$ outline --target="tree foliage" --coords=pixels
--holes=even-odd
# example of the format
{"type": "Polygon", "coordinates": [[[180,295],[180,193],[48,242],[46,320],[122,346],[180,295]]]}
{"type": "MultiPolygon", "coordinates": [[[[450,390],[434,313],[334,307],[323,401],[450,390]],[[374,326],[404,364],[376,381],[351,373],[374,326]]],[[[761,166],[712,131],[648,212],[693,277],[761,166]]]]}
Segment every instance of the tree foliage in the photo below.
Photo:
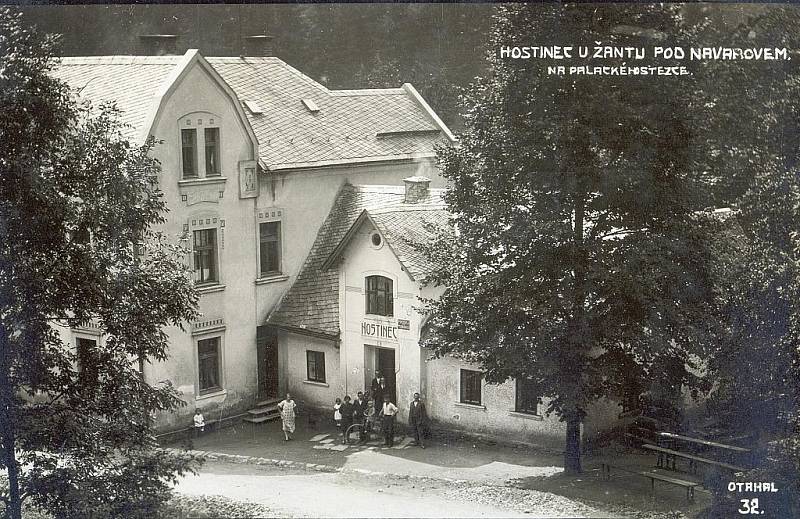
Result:
{"type": "Polygon", "coordinates": [[[152,229],[164,220],[165,203],[157,187],[158,163],[148,156],[149,145],[135,146],[124,139],[113,106],[92,107],[74,102],[66,86],[50,77],[54,41],[23,25],[19,16],[5,8],[0,13],[0,213],[0,464],[9,474],[9,493],[2,496],[9,517],[19,518],[21,500],[28,498],[61,518],[95,514],[117,516],[146,510],[164,498],[174,476],[192,468],[192,460],[157,450],[152,430],[152,412],[173,409],[181,403],[175,390],[166,383],[151,387],[140,375],[138,362],[165,359],[168,354],[163,326],[178,325],[195,317],[196,295],[182,258],[185,252],[152,229]],[[86,327],[91,324],[102,330],[102,339],[96,346],[79,354],[75,345],[64,342],[64,330],[86,327]]]}
{"type": "MultiPolygon", "coordinates": [[[[711,204],[710,173],[702,166],[697,140],[709,111],[692,77],[548,76],[542,61],[502,58],[497,51],[502,45],[528,44],[533,34],[537,45],[631,45],[652,47],[653,41],[619,27],[646,27],[644,34],[669,35],[670,44],[686,46],[695,34],[683,24],[678,6],[610,5],[516,5],[498,7],[491,38],[490,75],[473,85],[464,98],[466,128],[457,144],[439,152],[443,175],[453,184],[445,198],[453,214],[454,234],[438,243],[453,243],[453,247],[428,248],[441,268],[429,281],[447,288],[440,299],[427,302],[434,330],[425,342],[439,354],[458,353],[482,365],[487,382],[501,382],[510,378],[533,378],[552,411],[567,421],[566,470],[580,471],[578,426],[595,401],[602,398],[620,399],[633,387],[645,387],[654,379],[674,389],[692,381],[684,367],[704,353],[713,324],[709,322],[711,252],[705,239],[714,225],[709,213],[701,210],[711,204]]],[[[603,65],[620,65],[625,59],[610,59],[603,65]]]]}
{"type": "MultiPolygon", "coordinates": [[[[729,153],[719,155],[729,175],[723,179],[721,191],[737,205],[736,225],[725,237],[715,261],[715,281],[718,318],[723,325],[709,362],[709,376],[714,385],[708,411],[722,426],[736,432],[753,434],[756,449],[764,455],[759,467],[740,476],[739,481],[773,481],[780,492],[762,497],[762,509],[776,517],[794,517],[800,513],[800,447],[800,280],[800,241],[797,230],[800,217],[800,129],[799,125],[800,71],[794,56],[777,67],[760,64],[738,68],[715,66],[713,80],[732,85],[716,102],[722,116],[711,122],[717,131],[724,131],[736,144],[729,153]]],[[[800,45],[800,36],[795,29],[800,21],[800,12],[795,6],[762,6],[741,22],[737,29],[719,37],[730,46],[771,46],[795,49],[800,45]]],[[[716,490],[710,517],[729,517],[741,503],[721,485],[716,490]]]]}
{"type": "MultiPolygon", "coordinates": [[[[736,227],[724,237],[724,243],[716,257],[716,281],[719,318],[725,325],[710,363],[711,373],[719,388],[715,400],[721,419],[736,428],[759,428],[764,432],[772,432],[789,424],[790,416],[799,403],[800,380],[797,370],[799,338],[797,301],[800,294],[796,230],[800,211],[799,125],[800,73],[794,59],[769,68],[763,64],[734,68],[714,65],[712,72],[715,79],[734,84],[714,102],[722,115],[711,122],[715,130],[735,137],[724,162],[727,199],[737,204],[736,227]]],[[[800,12],[793,6],[770,6],[754,13],[735,30],[725,35],[722,43],[733,46],[753,45],[798,48],[800,38],[794,29],[800,21],[800,12]]]]}

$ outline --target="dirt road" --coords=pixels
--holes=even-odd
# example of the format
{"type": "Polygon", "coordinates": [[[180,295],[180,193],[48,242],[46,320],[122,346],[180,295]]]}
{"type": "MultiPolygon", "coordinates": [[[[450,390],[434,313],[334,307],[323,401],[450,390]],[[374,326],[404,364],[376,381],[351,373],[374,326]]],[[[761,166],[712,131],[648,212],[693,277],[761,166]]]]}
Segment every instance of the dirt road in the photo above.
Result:
{"type": "Polygon", "coordinates": [[[274,516],[297,517],[575,517],[609,517],[607,515],[565,498],[553,494],[515,489],[489,488],[471,483],[455,483],[442,481],[420,482],[388,477],[347,473],[325,473],[287,469],[278,467],[208,461],[199,475],[183,477],[175,489],[186,496],[221,495],[234,500],[254,502],[268,507],[274,516]]]}

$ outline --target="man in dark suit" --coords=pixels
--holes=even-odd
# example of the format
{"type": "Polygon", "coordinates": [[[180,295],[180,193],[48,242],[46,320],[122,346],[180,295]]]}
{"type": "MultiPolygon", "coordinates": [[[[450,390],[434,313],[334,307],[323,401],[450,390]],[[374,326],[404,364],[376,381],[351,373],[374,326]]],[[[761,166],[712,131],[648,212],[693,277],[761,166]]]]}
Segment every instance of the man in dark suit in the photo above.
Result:
{"type": "Polygon", "coordinates": [[[359,391],[356,399],[353,403],[353,409],[354,421],[353,423],[362,425],[359,435],[359,442],[365,442],[369,440],[368,432],[364,429],[365,419],[364,413],[367,410],[368,404],[364,396],[363,392],[359,391]]]}
{"type": "Polygon", "coordinates": [[[425,405],[421,400],[419,393],[415,393],[414,398],[410,405],[409,414],[409,425],[413,432],[415,443],[422,448],[425,449],[424,438],[425,428],[428,420],[425,405]]]}
{"type": "Polygon", "coordinates": [[[379,412],[383,402],[383,397],[386,392],[385,381],[382,375],[379,371],[376,371],[376,378],[372,380],[371,387],[372,398],[376,403],[376,413],[379,412]]]}
{"type": "Polygon", "coordinates": [[[342,416],[341,423],[341,429],[343,433],[343,443],[348,443],[348,428],[353,424],[354,414],[354,408],[349,395],[346,395],[340,408],[340,412],[342,416]]]}
{"type": "Polygon", "coordinates": [[[381,372],[378,370],[375,371],[375,376],[372,380],[370,386],[370,398],[380,403],[375,407],[380,407],[383,401],[382,399],[382,395],[380,395],[380,399],[376,399],[376,391],[379,391],[381,372]]]}

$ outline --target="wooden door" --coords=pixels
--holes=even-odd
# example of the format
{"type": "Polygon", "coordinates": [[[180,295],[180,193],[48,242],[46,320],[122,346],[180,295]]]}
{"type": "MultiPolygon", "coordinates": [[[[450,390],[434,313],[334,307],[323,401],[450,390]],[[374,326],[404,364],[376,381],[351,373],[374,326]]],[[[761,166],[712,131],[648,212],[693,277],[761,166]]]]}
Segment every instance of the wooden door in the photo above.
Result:
{"type": "Polygon", "coordinates": [[[395,359],[395,353],[394,349],[378,348],[376,349],[377,357],[377,369],[379,370],[386,380],[386,384],[389,389],[389,393],[391,396],[392,400],[396,405],[396,382],[395,359]]]}
{"type": "Polygon", "coordinates": [[[257,353],[258,375],[258,394],[259,398],[274,398],[278,397],[279,386],[278,352],[278,337],[275,330],[261,325],[257,330],[257,353]]]}

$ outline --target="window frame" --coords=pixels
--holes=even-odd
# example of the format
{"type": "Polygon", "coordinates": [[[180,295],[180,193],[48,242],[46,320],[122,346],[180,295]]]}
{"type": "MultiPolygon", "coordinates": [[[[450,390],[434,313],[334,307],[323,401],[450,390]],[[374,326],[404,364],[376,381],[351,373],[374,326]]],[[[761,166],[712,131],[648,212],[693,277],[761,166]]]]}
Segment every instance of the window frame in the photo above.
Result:
{"type": "Polygon", "coordinates": [[[479,406],[483,406],[482,382],[483,376],[481,371],[463,368],[460,368],[459,377],[459,402],[463,404],[479,406]],[[472,395],[467,395],[468,391],[477,389],[478,395],[478,399],[467,398],[472,395]],[[467,380],[468,377],[477,377],[477,383],[474,381],[467,380]],[[471,383],[476,385],[476,387],[469,387],[471,383]]]}
{"type": "Polygon", "coordinates": [[[535,382],[530,379],[518,379],[515,380],[515,395],[514,412],[537,416],[541,416],[539,409],[539,399],[540,395],[535,386],[535,382]],[[533,407],[530,406],[533,401],[533,407]]]}
{"type": "Polygon", "coordinates": [[[263,278],[282,274],[282,224],[281,220],[273,220],[269,221],[258,221],[259,247],[259,276],[263,278]],[[274,243],[275,251],[277,258],[277,268],[269,270],[266,268],[266,264],[264,252],[264,247],[266,243],[274,243]],[[272,225],[277,226],[277,232],[274,240],[267,240],[263,231],[264,228],[267,228],[272,225]]]}
{"type": "Polygon", "coordinates": [[[221,336],[215,335],[196,339],[197,369],[197,379],[198,395],[204,395],[218,392],[223,390],[222,369],[223,360],[222,357],[222,341],[221,336]],[[204,359],[213,357],[216,361],[216,384],[203,388],[204,373],[203,364],[204,359]],[[214,342],[215,351],[213,355],[205,354],[201,353],[201,343],[207,343],[214,342]]]}
{"type": "Polygon", "coordinates": [[[216,227],[207,228],[192,229],[192,250],[194,283],[198,286],[202,286],[216,284],[220,284],[219,243],[216,227]],[[198,279],[197,273],[203,271],[202,267],[198,269],[198,261],[206,249],[211,251],[206,255],[211,259],[213,271],[213,275],[206,279],[198,279]],[[201,250],[198,250],[198,245],[197,241],[198,233],[209,233],[213,238],[213,242],[210,246],[203,244],[201,250]]]}
{"type": "Polygon", "coordinates": [[[306,350],[306,359],[307,375],[306,380],[310,382],[323,383],[327,383],[326,377],[325,360],[325,352],[313,350],[306,350]],[[313,359],[314,372],[312,378],[312,361],[313,359]],[[319,368],[321,365],[321,375],[318,368],[319,368]]]}
{"type": "Polygon", "coordinates": [[[394,280],[388,277],[378,274],[365,276],[365,314],[387,317],[394,317],[394,280]],[[379,286],[378,282],[383,282],[388,285],[388,289],[379,286]],[[371,286],[372,282],[376,285],[371,286]],[[383,310],[381,307],[382,302],[383,310]]]}
{"type": "Polygon", "coordinates": [[[197,158],[198,152],[198,143],[197,128],[181,128],[181,163],[182,179],[195,179],[199,178],[199,166],[197,158]],[[188,156],[191,158],[193,171],[187,174],[187,149],[192,150],[188,156]],[[187,146],[184,135],[190,134],[193,136],[191,146],[187,146]]]}

